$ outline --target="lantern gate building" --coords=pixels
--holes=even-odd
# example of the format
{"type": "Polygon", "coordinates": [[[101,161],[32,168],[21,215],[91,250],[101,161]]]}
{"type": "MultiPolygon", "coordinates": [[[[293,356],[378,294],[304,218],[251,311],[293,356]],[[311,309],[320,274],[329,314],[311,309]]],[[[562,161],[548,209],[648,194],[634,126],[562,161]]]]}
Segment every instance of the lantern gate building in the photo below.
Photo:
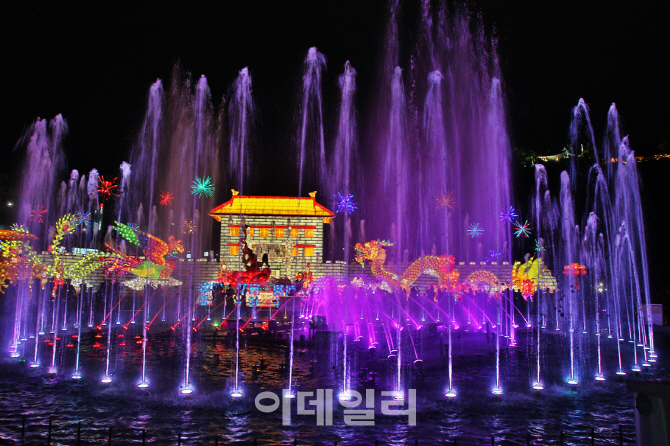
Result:
{"type": "Polygon", "coordinates": [[[209,215],[221,223],[220,244],[220,259],[225,261],[228,270],[243,270],[243,242],[245,238],[248,246],[256,255],[259,261],[267,254],[273,277],[293,276],[298,272],[306,270],[308,262],[313,268],[323,261],[323,225],[330,223],[335,216],[333,212],[315,201],[316,192],[311,192],[309,197],[240,196],[235,190],[230,200],[212,209],[209,215]]]}

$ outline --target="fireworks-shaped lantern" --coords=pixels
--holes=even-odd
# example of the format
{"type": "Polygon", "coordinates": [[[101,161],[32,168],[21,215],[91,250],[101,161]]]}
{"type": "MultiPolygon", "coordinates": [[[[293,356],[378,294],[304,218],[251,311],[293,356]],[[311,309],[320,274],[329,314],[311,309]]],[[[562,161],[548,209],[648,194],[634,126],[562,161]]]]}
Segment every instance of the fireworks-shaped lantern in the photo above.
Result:
{"type": "Polygon", "coordinates": [[[43,216],[47,211],[48,210],[44,208],[40,205],[37,209],[32,209],[31,214],[30,221],[42,223],[44,223],[43,216]]]}
{"type": "Polygon", "coordinates": [[[502,222],[508,221],[507,222],[513,223],[518,216],[513,206],[510,206],[509,209],[504,210],[501,212],[499,220],[502,222]]]}
{"type": "Polygon", "coordinates": [[[116,183],[117,179],[116,177],[110,181],[105,180],[104,176],[100,176],[99,179],[98,189],[98,193],[103,197],[105,201],[113,196],[120,196],[116,193],[117,185],[116,183]]]}
{"type": "Polygon", "coordinates": [[[165,206],[172,205],[174,200],[174,195],[171,193],[167,191],[162,191],[159,197],[159,203],[161,206],[165,206]]]}
{"type": "Polygon", "coordinates": [[[475,238],[482,236],[484,232],[484,230],[480,225],[479,223],[474,223],[468,228],[467,232],[470,237],[475,238]]]}
{"type": "Polygon", "coordinates": [[[203,195],[209,197],[213,196],[215,188],[210,177],[196,177],[191,187],[192,191],[190,192],[194,195],[197,195],[200,199],[203,195]]]}
{"type": "Polygon", "coordinates": [[[531,233],[531,229],[530,225],[528,221],[525,221],[522,225],[520,222],[516,222],[514,227],[515,229],[514,233],[517,238],[521,237],[522,236],[528,238],[531,233]]]}
{"type": "Polygon", "coordinates": [[[353,200],[353,194],[343,194],[339,192],[334,196],[335,204],[335,213],[345,213],[349,214],[358,208],[353,200]]]}
{"type": "Polygon", "coordinates": [[[441,198],[437,198],[438,205],[437,205],[436,209],[445,208],[449,210],[453,210],[456,205],[456,201],[453,192],[449,191],[445,194],[442,194],[441,198]]]}

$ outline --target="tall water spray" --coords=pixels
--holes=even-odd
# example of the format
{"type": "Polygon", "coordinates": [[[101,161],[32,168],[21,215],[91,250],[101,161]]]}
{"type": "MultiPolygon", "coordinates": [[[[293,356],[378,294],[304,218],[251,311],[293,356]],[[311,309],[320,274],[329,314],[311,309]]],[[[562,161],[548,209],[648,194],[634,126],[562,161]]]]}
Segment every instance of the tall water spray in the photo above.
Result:
{"type": "MultiPolygon", "coordinates": [[[[573,120],[570,127],[571,163],[570,172],[561,173],[560,217],[555,219],[550,200],[546,198],[542,204],[544,218],[536,220],[538,225],[544,221],[555,228],[553,221],[560,221],[560,243],[553,242],[552,228],[542,232],[551,239],[547,245],[554,271],[564,271],[560,298],[555,305],[555,325],[559,331],[565,315],[569,341],[570,368],[568,372],[568,383],[575,384],[583,379],[590,368],[595,367],[595,380],[604,380],[603,355],[603,335],[607,334],[607,339],[616,339],[618,363],[617,374],[626,375],[622,342],[632,344],[632,370],[637,371],[642,366],[650,366],[648,359],[655,359],[648,287],[648,270],[640,194],[640,184],[634,155],[626,138],[620,138],[618,114],[614,103],[609,109],[602,151],[596,143],[586,102],[581,98],[573,111],[573,120]],[[577,209],[573,193],[580,190],[585,181],[586,191],[585,209],[577,209]],[[594,164],[587,169],[583,160],[576,160],[584,148],[585,155],[592,153],[594,164]],[[586,355],[589,334],[596,334],[593,356],[586,355]],[[587,279],[580,278],[587,273],[587,279]]],[[[538,185],[536,207],[543,188],[538,185]]]]}
{"type": "Polygon", "coordinates": [[[626,224],[626,238],[630,256],[630,265],[634,272],[633,277],[636,287],[636,294],[641,310],[641,305],[645,305],[645,311],[640,312],[643,321],[645,336],[650,355],[655,355],[655,348],[651,312],[651,298],[648,271],[648,266],[645,231],[640,193],[640,182],[637,171],[635,155],[630,147],[628,137],[624,137],[621,142],[618,156],[615,199],[616,206],[615,211],[618,219],[626,224]]]}
{"type": "MultiPolygon", "coordinates": [[[[401,253],[407,248],[410,241],[409,227],[406,222],[412,195],[411,189],[406,187],[409,182],[409,175],[411,154],[408,148],[409,141],[408,132],[406,94],[403,81],[402,68],[396,67],[393,72],[392,79],[390,83],[390,106],[387,111],[386,124],[388,131],[382,134],[383,144],[383,188],[393,199],[383,201],[389,205],[384,214],[390,216],[388,220],[395,223],[395,231],[389,235],[396,241],[397,253],[401,253]]],[[[396,254],[396,258],[400,260],[400,255],[396,254]]]]}
{"type": "MultiPolygon", "coordinates": [[[[511,264],[512,253],[509,227],[498,223],[498,212],[509,208],[511,202],[510,153],[503,89],[494,41],[487,38],[481,24],[461,10],[448,11],[442,7],[434,8],[427,1],[421,7],[421,22],[417,45],[420,53],[404,59],[407,66],[408,92],[404,87],[400,43],[397,24],[398,4],[391,4],[380,86],[383,90],[377,131],[378,149],[383,168],[373,172],[374,196],[380,197],[376,214],[389,216],[373,222],[371,232],[380,238],[390,238],[396,245],[388,256],[399,263],[408,249],[408,258],[416,258],[434,249],[441,254],[451,254],[463,261],[483,261],[483,246],[504,254],[502,259],[511,264]],[[466,231],[474,225],[485,230],[476,238],[467,237],[466,231]]],[[[499,337],[508,331],[510,343],[514,344],[515,323],[512,319],[505,328],[498,326],[496,332],[499,337]]],[[[515,311],[510,292],[503,295],[506,312],[513,315],[515,311]]]]}
{"type": "MultiPolygon", "coordinates": [[[[328,189],[332,197],[336,195],[347,197],[358,195],[355,186],[358,181],[357,175],[359,171],[357,161],[358,157],[356,111],[355,106],[356,80],[356,71],[347,60],[344,67],[344,73],[338,77],[341,97],[336,138],[330,164],[329,185],[328,189]]],[[[350,263],[351,229],[350,212],[354,210],[348,206],[342,206],[342,223],[344,227],[342,248],[345,262],[350,263]]],[[[345,397],[349,395],[349,388],[350,372],[347,367],[347,331],[345,322],[343,337],[344,348],[343,365],[343,393],[345,397]]],[[[349,293],[345,291],[344,298],[345,314],[343,318],[347,319],[346,308],[348,308],[349,293]]],[[[345,274],[348,274],[348,268],[345,266],[345,274]]],[[[340,222],[331,222],[332,226],[340,222]]]]}
{"type": "MultiPolygon", "coordinates": [[[[255,123],[256,113],[252,97],[252,83],[247,66],[240,71],[238,76],[231,87],[230,101],[228,106],[229,128],[229,175],[234,186],[243,195],[249,184],[251,170],[251,158],[250,143],[255,123]]],[[[240,341],[241,299],[238,295],[236,302],[236,339],[234,389],[231,395],[239,398],[242,394],[239,384],[240,366],[240,341]]],[[[241,269],[241,257],[236,268],[241,269]]],[[[240,215],[240,220],[244,217],[240,215]]]]}
{"type": "Polygon", "coordinates": [[[374,195],[382,197],[383,208],[375,211],[390,216],[373,225],[372,232],[381,238],[391,238],[400,249],[390,253],[391,258],[401,259],[405,249],[410,248],[409,257],[416,258],[423,252],[430,252],[434,244],[440,254],[449,253],[462,260],[481,261],[481,245],[488,245],[503,253],[506,231],[499,226],[496,213],[509,206],[511,200],[509,168],[510,154],[503,94],[494,43],[487,40],[484,32],[470,33],[471,18],[460,10],[451,14],[442,9],[433,9],[426,3],[422,9],[420,34],[417,38],[421,53],[406,60],[408,87],[406,92],[403,71],[397,64],[400,60],[400,38],[397,34],[397,5],[391,7],[384,57],[381,100],[379,126],[376,130],[379,158],[383,168],[372,172],[374,195]],[[469,240],[463,236],[470,225],[476,223],[485,230],[478,240],[469,240]],[[394,59],[399,61],[392,68],[387,65],[394,59]],[[395,233],[388,233],[392,225],[395,233]]]}
{"type": "Polygon", "coordinates": [[[316,46],[309,49],[303,65],[302,89],[300,95],[300,102],[298,116],[298,133],[297,137],[298,155],[298,197],[303,193],[303,185],[310,188],[319,187],[325,181],[327,165],[324,129],[324,120],[321,88],[322,74],[326,67],[326,60],[324,55],[317,51],[316,46]]]}
{"type": "MultiPolygon", "coordinates": [[[[143,229],[165,240],[172,236],[183,241],[188,259],[201,257],[208,244],[212,223],[211,219],[200,217],[213,207],[214,199],[211,193],[198,192],[196,185],[200,182],[216,187],[220,186],[219,167],[221,125],[216,120],[206,77],[202,75],[194,86],[177,65],[173,72],[171,87],[168,93],[164,92],[162,80],[157,80],[149,89],[146,114],[132,152],[131,160],[133,175],[128,174],[130,198],[117,203],[117,215],[122,219],[131,219],[142,223],[143,229]]],[[[183,293],[177,293],[176,307],[185,309],[186,316],[178,316],[182,334],[187,347],[184,362],[184,389],[190,389],[190,372],[191,326],[197,307],[192,286],[183,293]]],[[[144,292],[144,318],[143,329],[152,318],[148,287],[144,292]]],[[[194,277],[194,263],[185,264],[186,284],[194,277]]],[[[146,384],[147,380],[143,366],[141,384],[146,384]]],[[[146,352],[146,332],[142,348],[146,352]]]]}
{"type": "MultiPolygon", "coordinates": [[[[161,159],[161,150],[163,127],[164,92],[162,82],[159,78],[149,89],[146,112],[136,141],[132,148],[130,165],[134,166],[135,172],[130,181],[133,186],[130,192],[132,198],[126,202],[129,210],[136,209],[142,202],[149,211],[157,200],[157,189],[160,177],[161,159]]],[[[150,215],[146,215],[144,220],[148,222],[147,229],[157,223],[152,220],[150,215]]],[[[118,213],[124,211],[122,206],[118,213]]],[[[133,218],[128,214],[125,218],[133,218]]]]}
{"type": "MultiPolygon", "coordinates": [[[[88,242],[86,246],[90,247],[97,246],[98,236],[102,227],[102,213],[97,188],[98,190],[99,174],[96,169],[92,169],[89,173],[86,185],[86,192],[88,196],[88,210],[91,214],[91,229],[87,238],[88,242]]],[[[92,313],[89,322],[89,326],[92,326],[92,313]]]]}
{"type": "MultiPolygon", "coordinates": [[[[58,217],[56,195],[48,192],[55,191],[65,164],[65,159],[62,149],[62,141],[68,130],[68,126],[62,115],[58,115],[48,122],[44,119],[38,119],[31,125],[16,147],[25,146],[25,154],[22,169],[18,200],[19,205],[17,221],[40,239],[37,248],[38,252],[46,248],[50,225],[53,225],[58,217]]],[[[12,341],[10,347],[13,356],[19,356],[18,348],[22,335],[29,323],[31,305],[28,287],[20,287],[17,293],[12,341]]]]}
{"type": "Polygon", "coordinates": [[[251,168],[251,158],[250,145],[256,118],[256,112],[252,97],[252,81],[247,66],[240,71],[238,76],[231,87],[231,91],[228,109],[230,143],[229,148],[229,175],[234,186],[241,194],[245,194],[245,187],[250,180],[251,168]]]}

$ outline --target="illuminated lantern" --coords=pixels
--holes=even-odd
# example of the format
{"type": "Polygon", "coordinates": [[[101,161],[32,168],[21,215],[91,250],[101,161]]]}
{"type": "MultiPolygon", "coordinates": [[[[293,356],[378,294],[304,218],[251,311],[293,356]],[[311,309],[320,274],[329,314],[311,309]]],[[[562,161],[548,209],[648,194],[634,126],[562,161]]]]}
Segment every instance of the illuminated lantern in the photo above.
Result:
{"type": "Polygon", "coordinates": [[[577,263],[572,263],[569,265],[564,266],[563,274],[569,276],[571,280],[570,279],[571,284],[574,284],[576,290],[580,290],[579,275],[585,275],[587,272],[585,265],[581,265],[577,263]]]}
{"type": "Polygon", "coordinates": [[[487,292],[489,297],[495,296],[498,300],[500,297],[499,292],[499,282],[497,277],[492,272],[484,270],[478,270],[469,275],[465,282],[468,284],[470,290],[477,292],[478,291],[487,292]]]}
{"type": "Polygon", "coordinates": [[[438,277],[438,285],[441,290],[458,290],[458,272],[451,270],[455,261],[452,256],[428,256],[422,257],[412,262],[404,272],[400,275],[385,269],[386,252],[382,246],[394,246],[389,241],[369,241],[362,245],[358,242],[355,246],[356,251],[355,260],[364,266],[365,260],[371,261],[371,271],[373,275],[384,280],[392,288],[405,290],[409,298],[410,287],[421,274],[429,274],[438,277]]]}
{"type": "Polygon", "coordinates": [[[525,300],[527,300],[532,297],[535,293],[536,289],[536,284],[531,280],[527,279],[527,280],[522,281],[520,290],[525,300]]]}

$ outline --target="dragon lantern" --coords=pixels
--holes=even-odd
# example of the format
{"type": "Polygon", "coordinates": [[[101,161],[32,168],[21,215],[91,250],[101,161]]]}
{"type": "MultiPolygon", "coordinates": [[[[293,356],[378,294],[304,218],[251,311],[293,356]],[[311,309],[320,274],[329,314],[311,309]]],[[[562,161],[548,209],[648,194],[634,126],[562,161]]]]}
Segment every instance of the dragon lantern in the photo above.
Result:
{"type": "Polygon", "coordinates": [[[440,289],[458,293],[459,287],[459,272],[452,268],[455,262],[453,256],[428,256],[422,257],[412,262],[404,272],[399,275],[384,268],[386,253],[384,246],[393,246],[391,242],[385,241],[373,240],[362,245],[358,242],[355,246],[356,251],[355,260],[363,266],[366,260],[371,261],[371,271],[375,276],[384,280],[394,289],[403,289],[409,294],[410,288],[416,279],[423,273],[438,277],[438,285],[440,289]]]}

